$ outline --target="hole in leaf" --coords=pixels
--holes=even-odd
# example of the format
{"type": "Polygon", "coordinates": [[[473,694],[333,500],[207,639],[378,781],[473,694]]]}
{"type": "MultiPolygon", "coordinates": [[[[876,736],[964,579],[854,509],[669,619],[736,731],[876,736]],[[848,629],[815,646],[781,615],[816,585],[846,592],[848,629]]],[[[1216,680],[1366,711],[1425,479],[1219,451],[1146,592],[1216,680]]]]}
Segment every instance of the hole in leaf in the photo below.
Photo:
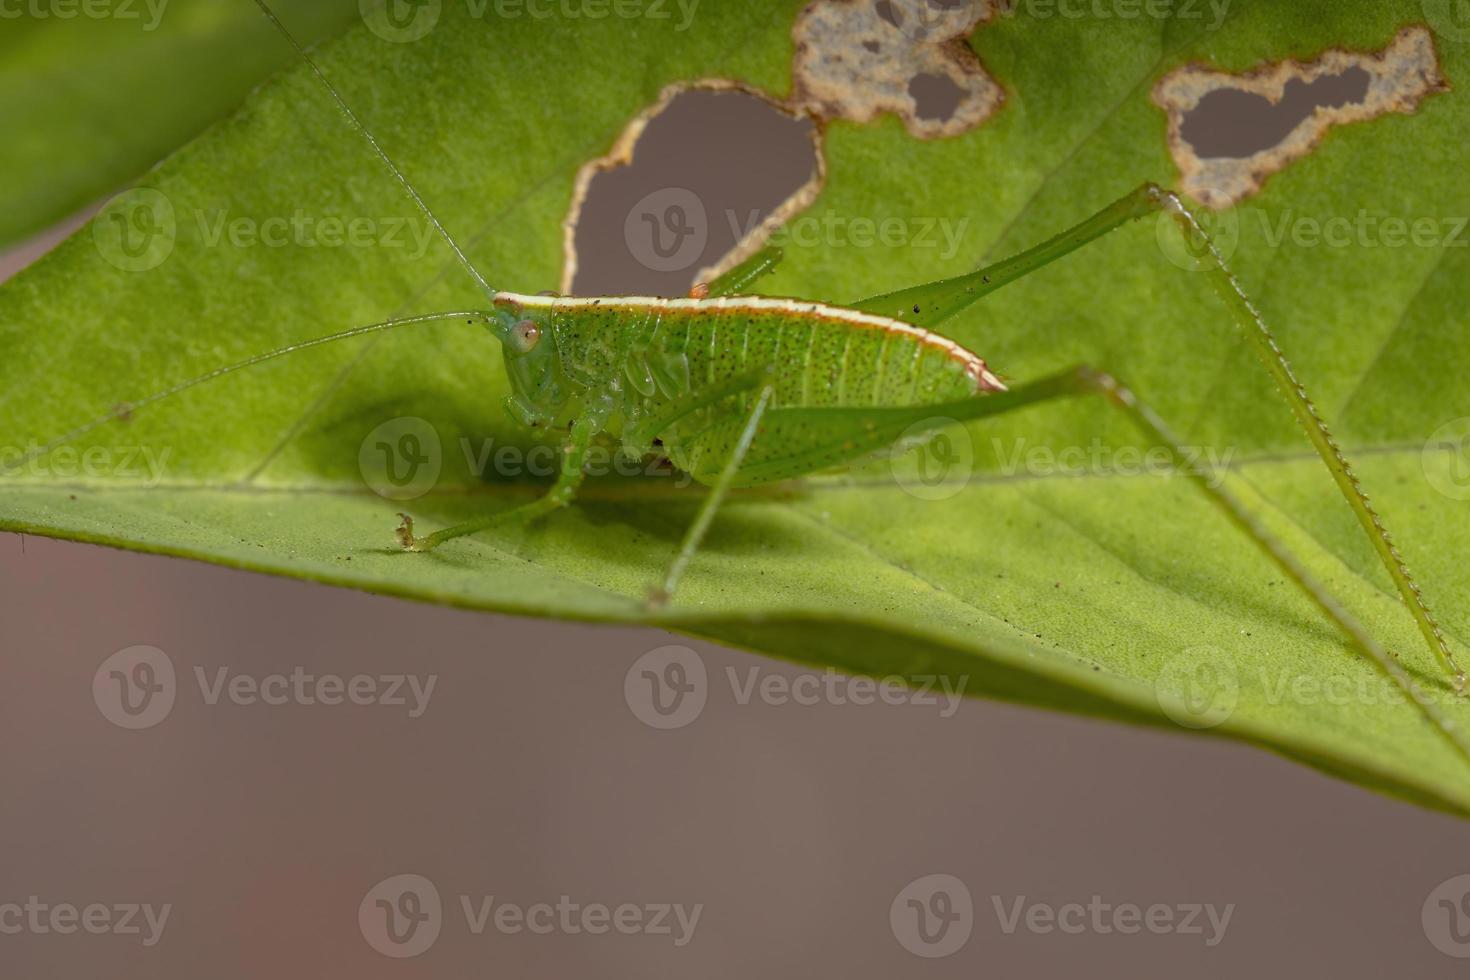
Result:
{"type": "Polygon", "coordinates": [[[1267,150],[1281,142],[1319,107],[1337,108],[1353,103],[1361,104],[1368,91],[1371,77],[1363,68],[1354,67],[1338,75],[1324,77],[1311,82],[1293,79],[1287,81],[1280,101],[1274,104],[1262,95],[1231,89],[1218,89],[1203,97],[1195,110],[1185,115],[1181,133],[1199,156],[1214,158],[1242,158],[1267,150]]]}
{"type": "Polygon", "coordinates": [[[1381,51],[1327,50],[1310,62],[1287,60],[1262,64],[1245,72],[1230,72],[1199,65],[1187,65],[1165,74],[1154,87],[1152,100],[1168,114],[1168,145],[1180,172],[1180,189],[1210,208],[1225,209],[1259,192],[1270,176],[1316,150],[1326,133],[1334,127],[1367,122],[1388,113],[1413,114],[1425,98],[1448,90],[1430,30],[1420,24],[1402,28],[1381,51]]]}
{"type": "Polygon", "coordinates": [[[916,106],[915,113],[920,119],[943,121],[953,117],[965,95],[964,91],[947,76],[922,72],[910,81],[909,93],[913,98],[916,106]]]}
{"type": "Polygon", "coordinates": [[[790,211],[803,193],[814,194],[821,170],[814,123],[751,92],[730,88],[694,88],[677,92],[634,122],[613,152],[584,171],[583,189],[569,219],[568,291],[580,295],[646,294],[683,296],[702,271],[718,263],[748,239],[758,238],[763,222],[790,211]]]}

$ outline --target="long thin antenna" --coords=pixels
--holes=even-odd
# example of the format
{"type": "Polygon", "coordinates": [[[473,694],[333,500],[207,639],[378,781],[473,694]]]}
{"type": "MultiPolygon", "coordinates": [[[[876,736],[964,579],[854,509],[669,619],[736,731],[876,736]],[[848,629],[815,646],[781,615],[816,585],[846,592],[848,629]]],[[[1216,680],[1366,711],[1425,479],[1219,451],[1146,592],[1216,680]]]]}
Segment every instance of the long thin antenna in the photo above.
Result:
{"type": "Polygon", "coordinates": [[[414,324],[447,319],[464,319],[470,323],[487,315],[481,311],[457,311],[426,314],[363,325],[313,339],[298,342],[250,357],[238,362],[217,368],[196,377],[176,384],[139,401],[121,403],[106,414],[80,426],[46,444],[16,458],[0,462],[0,473],[12,471],[112,421],[130,416],[147,406],[217,378],[296,352],[362,335],[414,324]]]}
{"type": "Polygon", "coordinates": [[[317,64],[276,15],[265,0],[254,0],[264,15],[294,49],[327,90],[349,122],[365,139],[423,214],[453,251],[461,265],[468,271],[488,296],[494,297],[496,291],[489,285],[391,158],[386,153],[372,133],[359,118],[317,64]]]}

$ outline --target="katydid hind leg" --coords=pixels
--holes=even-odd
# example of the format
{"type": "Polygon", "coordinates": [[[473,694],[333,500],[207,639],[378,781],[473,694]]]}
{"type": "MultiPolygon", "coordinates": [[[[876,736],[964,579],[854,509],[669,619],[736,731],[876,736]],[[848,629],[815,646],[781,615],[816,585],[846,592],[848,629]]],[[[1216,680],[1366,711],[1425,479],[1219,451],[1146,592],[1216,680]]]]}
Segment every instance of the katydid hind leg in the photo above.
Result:
{"type": "Polygon", "coordinates": [[[909,287],[847,304],[850,308],[894,318],[930,330],[956,315],[984,296],[1049,264],[1116,229],[1162,209],[1161,198],[1166,192],[1151,184],[1145,184],[1076,225],[1041,243],[1004,260],[966,274],[909,287]]]}
{"type": "Polygon", "coordinates": [[[1045,266],[1112,231],[1149,214],[1170,214],[1198,257],[1212,287],[1247,338],[1338,487],[1418,626],[1425,642],[1458,691],[1466,691],[1466,674],[1461,670],[1436,619],[1379,514],[1372,505],[1351,464],[1282,351],[1269,327],[1199,220],[1177,195],[1152,184],[1144,184],[1082,222],[1015,256],[972,273],[905,289],[858,302],[854,308],[899,318],[929,329],[957,314],[985,294],[1045,266]]]}
{"type": "MultiPolygon", "coordinates": [[[[1419,690],[1408,673],[1356,618],[1309,572],[1298,557],[1264,528],[1252,513],[1206,471],[1156,413],[1110,375],[1090,368],[1077,368],[1003,391],[949,403],[873,409],[835,408],[776,409],[765,413],[760,447],[774,442],[783,448],[774,456],[769,449],[752,453],[748,444],[742,447],[741,482],[795,475],[896,441],[902,433],[910,435],[963,422],[1002,415],[1032,405],[1085,396],[1102,396],[1148,437],[1169,451],[1174,465],[1312,601],[1375,668],[1394,684],[1460,755],[1470,762],[1470,740],[1419,690]]],[[[736,467],[727,465],[721,477],[733,483],[736,467]]]]}
{"type": "Polygon", "coordinates": [[[1257,355],[1286,399],[1304,432],[1331,474],[1409,610],[1429,648],[1460,694],[1466,693],[1466,675],[1457,664],[1441,628],[1378,512],[1373,506],[1352,465],[1279,346],[1260,313],[1193,212],[1174,193],[1159,192],[1160,207],[1172,216],[1188,240],[1200,245],[1206,273],[1213,288],[1250,339],[1257,355]]]}
{"type": "Polygon", "coordinates": [[[1306,567],[1294,553],[1270,532],[1226,487],[1218,483],[1156,413],[1123,384],[1105,372],[1086,367],[1079,367],[1003,393],[974,399],[970,410],[964,402],[941,406],[945,415],[957,420],[1007,412],[1030,405],[1079,396],[1101,396],[1130,420],[1144,435],[1170,452],[1175,469],[1186,476],[1243,533],[1335,624],[1352,646],[1380,672],[1461,756],[1470,762],[1470,738],[1420,690],[1405,669],[1306,567]]]}

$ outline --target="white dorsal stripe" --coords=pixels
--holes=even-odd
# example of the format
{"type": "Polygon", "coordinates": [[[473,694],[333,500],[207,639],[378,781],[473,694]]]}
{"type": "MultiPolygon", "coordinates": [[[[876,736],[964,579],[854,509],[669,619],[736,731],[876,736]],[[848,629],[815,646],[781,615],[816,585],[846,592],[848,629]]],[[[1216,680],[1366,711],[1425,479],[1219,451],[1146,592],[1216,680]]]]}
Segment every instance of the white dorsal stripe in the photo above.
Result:
{"type": "Polygon", "coordinates": [[[986,391],[1003,391],[1007,388],[989,369],[981,357],[954,341],[928,330],[892,318],[820,303],[784,298],[749,296],[723,296],[710,299],[676,298],[643,296],[568,297],[524,294],[502,291],[495,295],[496,304],[510,304],[530,308],[626,308],[631,310],[710,311],[735,312],[746,310],[760,312],[780,312],[835,320],[857,326],[868,327],[911,336],[923,344],[939,350],[964,367],[979,389],[986,391]]]}

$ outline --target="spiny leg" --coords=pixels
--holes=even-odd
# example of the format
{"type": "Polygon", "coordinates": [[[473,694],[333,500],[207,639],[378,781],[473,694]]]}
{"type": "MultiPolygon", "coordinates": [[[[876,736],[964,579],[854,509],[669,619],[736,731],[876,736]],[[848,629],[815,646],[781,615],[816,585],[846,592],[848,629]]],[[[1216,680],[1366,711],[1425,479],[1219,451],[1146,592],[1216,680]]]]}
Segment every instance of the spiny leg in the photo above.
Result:
{"type": "MultiPolygon", "coordinates": [[[[1417,687],[1407,672],[1394,658],[1300,562],[1285,545],[1269,534],[1256,518],[1229,492],[1212,481],[1210,477],[1189,455],[1161,418],[1124,385],[1108,374],[1084,367],[1074,371],[1073,378],[1076,393],[1099,393],[1117,407],[1145,434],[1164,445],[1174,458],[1174,464],[1277,564],[1348,637],[1385,677],[1399,688],[1466,759],[1470,761],[1470,742],[1456,724],[1444,715],[1417,687]]],[[[1457,690],[1464,677],[1457,675],[1457,690]]]]}
{"type": "Polygon", "coordinates": [[[400,514],[402,522],[396,532],[400,545],[405,551],[428,552],[448,541],[504,523],[534,521],[569,503],[583,481],[586,458],[593,437],[601,425],[600,419],[577,419],[571,426],[567,442],[562,451],[562,464],[556,483],[544,496],[528,504],[439,530],[423,538],[416,537],[413,532],[413,520],[408,514],[400,514]]]}
{"type": "Polygon", "coordinates": [[[922,327],[933,327],[956,314],[985,294],[1019,278],[1136,219],[1161,212],[1170,214],[1188,240],[1199,246],[1208,279],[1238,325],[1244,331],[1357,518],[1436,659],[1451,678],[1456,690],[1464,693],[1467,683],[1427,602],[1350,463],[1293,370],[1259,312],[1192,211],[1173,193],[1146,183],[1078,225],[1018,255],[972,273],[887,294],[859,302],[853,308],[896,317],[922,327]]]}
{"type": "Polygon", "coordinates": [[[661,606],[671,599],[686,568],[701,543],[716,512],[725,498],[759,428],[760,422],[774,394],[774,388],[767,383],[761,389],[737,440],[719,476],[702,503],[694,521],[687,531],[678,552],[668,568],[661,585],[652,591],[649,600],[650,606],[661,606]]]}
{"type": "Polygon", "coordinates": [[[1002,414],[1025,406],[1081,395],[1102,395],[1147,436],[1170,451],[1174,466],[1188,477],[1241,530],[1321,609],[1364,656],[1417,707],[1421,714],[1470,762],[1470,739],[1418,688],[1408,673],[1356,618],[1311,574],[1294,554],[1268,531],[1235,496],[1212,479],[1158,415],[1111,375],[1088,367],[1079,367],[1005,392],[986,395],[969,401],[884,413],[883,427],[897,428],[909,419],[947,419],[960,421],[1002,414]]]}
{"type": "Polygon", "coordinates": [[[849,304],[850,308],[898,319],[916,326],[932,328],[957,314],[982,297],[1050,263],[1132,221],[1158,212],[1164,208],[1163,197],[1174,197],[1153,184],[1145,184],[1077,225],[1012,257],[970,273],[902,289],[849,304]]]}

